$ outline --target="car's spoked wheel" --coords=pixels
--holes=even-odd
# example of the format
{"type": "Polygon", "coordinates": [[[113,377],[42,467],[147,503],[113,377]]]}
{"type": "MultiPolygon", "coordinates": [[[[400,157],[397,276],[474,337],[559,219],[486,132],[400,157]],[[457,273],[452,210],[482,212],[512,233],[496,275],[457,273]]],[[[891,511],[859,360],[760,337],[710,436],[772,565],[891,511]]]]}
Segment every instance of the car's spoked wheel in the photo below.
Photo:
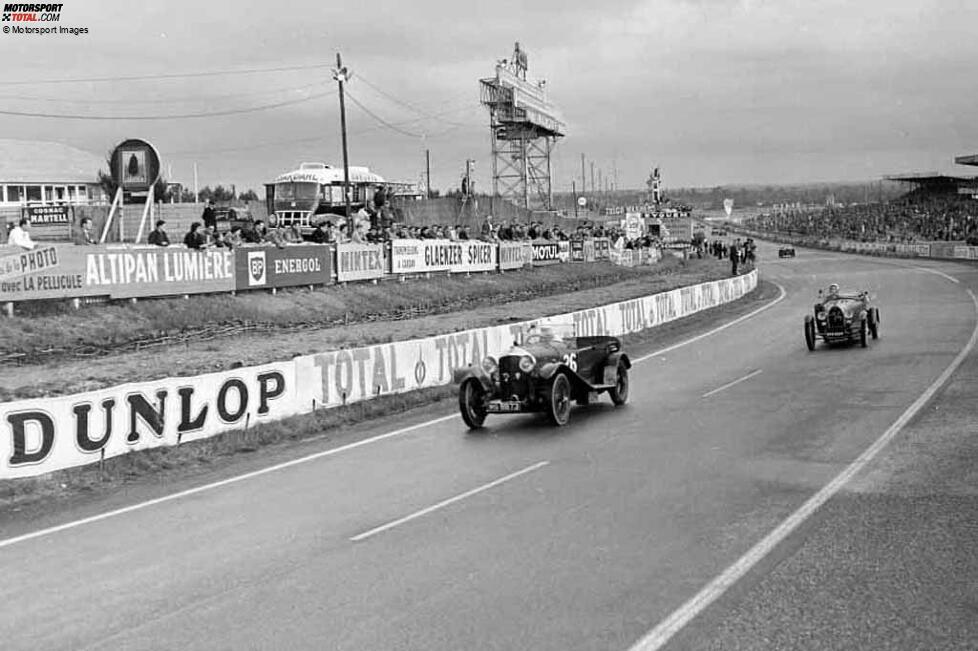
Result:
{"type": "Polygon", "coordinates": [[[553,424],[559,426],[566,425],[569,420],[571,405],[571,392],[570,381],[565,373],[559,372],[554,377],[550,385],[548,417],[553,424]]]}
{"type": "Polygon", "coordinates": [[[459,407],[463,420],[470,429],[477,429],[482,427],[486,417],[485,396],[485,392],[483,388],[476,379],[470,378],[464,381],[459,392],[459,407]]]}
{"type": "Polygon", "coordinates": [[[617,406],[621,406],[627,401],[629,393],[629,382],[628,371],[624,364],[618,364],[617,375],[615,387],[609,390],[609,394],[613,403],[617,406]]]}
{"type": "Polygon", "coordinates": [[[804,326],[804,333],[807,347],[811,351],[815,351],[816,340],[815,325],[813,321],[807,320],[804,326]]]}
{"type": "Polygon", "coordinates": [[[860,327],[860,343],[861,347],[866,348],[868,344],[867,343],[867,335],[868,329],[866,320],[863,320],[860,327]]]}
{"type": "Polygon", "coordinates": [[[879,335],[879,314],[877,309],[873,308],[870,312],[869,327],[871,336],[874,340],[878,339],[879,335]]]}

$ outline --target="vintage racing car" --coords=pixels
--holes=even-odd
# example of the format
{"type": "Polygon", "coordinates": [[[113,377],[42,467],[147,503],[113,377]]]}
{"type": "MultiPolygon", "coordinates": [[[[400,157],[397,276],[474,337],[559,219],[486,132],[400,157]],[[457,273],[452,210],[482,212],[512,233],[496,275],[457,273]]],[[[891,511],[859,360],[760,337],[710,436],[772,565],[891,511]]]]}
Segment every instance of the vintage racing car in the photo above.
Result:
{"type": "Polygon", "coordinates": [[[840,293],[837,285],[833,284],[825,291],[819,290],[818,302],[814,305],[814,314],[805,315],[804,324],[805,341],[809,350],[814,350],[817,338],[821,337],[826,343],[859,341],[862,347],[867,347],[867,335],[871,335],[874,340],[879,336],[880,317],[878,308],[870,305],[869,293],[865,291],[840,293]]]}
{"type": "Polygon", "coordinates": [[[784,258],[788,257],[795,258],[795,251],[794,247],[781,247],[778,252],[779,258],[784,258]]]}
{"type": "Polygon", "coordinates": [[[457,369],[453,379],[459,386],[459,408],[464,421],[470,429],[480,428],[488,414],[504,414],[534,412],[544,412],[555,426],[564,426],[569,420],[572,400],[585,405],[606,391],[616,406],[624,404],[628,399],[630,359],[623,351],[620,339],[610,336],[575,337],[573,323],[550,326],[532,326],[523,330],[511,348],[497,360],[489,356],[479,364],[457,369]]]}

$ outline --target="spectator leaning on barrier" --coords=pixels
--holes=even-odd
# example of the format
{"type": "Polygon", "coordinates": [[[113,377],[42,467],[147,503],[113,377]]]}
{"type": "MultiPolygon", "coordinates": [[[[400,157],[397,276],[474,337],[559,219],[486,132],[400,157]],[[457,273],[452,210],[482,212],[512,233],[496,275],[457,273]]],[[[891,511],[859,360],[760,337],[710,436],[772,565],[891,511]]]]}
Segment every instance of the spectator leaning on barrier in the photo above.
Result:
{"type": "Polygon", "coordinates": [[[266,237],[267,232],[264,221],[260,220],[255,220],[248,229],[242,232],[242,238],[245,243],[252,244],[260,244],[264,242],[266,237]]]}
{"type": "Polygon", "coordinates": [[[365,227],[363,223],[359,223],[356,227],[351,237],[351,242],[357,244],[364,244],[368,243],[365,232],[365,227]]]}
{"type": "Polygon", "coordinates": [[[203,230],[203,234],[205,239],[205,248],[212,247],[217,245],[217,237],[219,234],[217,230],[214,226],[205,226],[203,230]]]}
{"type": "Polygon", "coordinates": [[[310,236],[310,241],[319,244],[325,244],[330,242],[330,234],[328,230],[332,225],[328,222],[322,222],[318,223],[310,236]]]}
{"type": "Polygon", "coordinates": [[[234,225],[224,237],[224,245],[228,248],[232,249],[243,245],[242,230],[240,226],[234,225]]]}
{"type": "Polygon", "coordinates": [[[92,232],[92,220],[86,217],[81,219],[79,224],[73,235],[73,242],[77,245],[92,245],[97,243],[92,232]]]}
{"type": "Polygon", "coordinates": [[[16,226],[8,233],[8,244],[12,246],[17,246],[24,249],[34,249],[36,245],[32,240],[30,236],[30,221],[25,218],[21,218],[16,226]]]}
{"type": "Polygon", "coordinates": [[[289,229],[280,223],[277,227],[267,233],[264,241],[272,244],[279,248],[283,248],[290,243],[289,229]]]}
{"type": "Polygon", "coordinates": [[[165,247],[170,245],[170,241],[167,234],[164,229],[166,222],[163,220],[157,220],[154,230],[150,232],[147,240],[148,244],[152,245],[165,247]]]}
{"type": "Polygon", "coordinates": [[[201,224],[200,222],[195,222],[191,224],[190,229],[184,238],[184,245],[188,248],[198,250],[206,249],[206,240],[204,234],[200,232],[201,224]]]}
{"type": "Polygon", "coordinates": [[[495,228],[493,223],[491,214],[487,214],[485,220],[482,225],[480,231],[480,239],[485,240],[492,240],[494,234],[495,228]]]}

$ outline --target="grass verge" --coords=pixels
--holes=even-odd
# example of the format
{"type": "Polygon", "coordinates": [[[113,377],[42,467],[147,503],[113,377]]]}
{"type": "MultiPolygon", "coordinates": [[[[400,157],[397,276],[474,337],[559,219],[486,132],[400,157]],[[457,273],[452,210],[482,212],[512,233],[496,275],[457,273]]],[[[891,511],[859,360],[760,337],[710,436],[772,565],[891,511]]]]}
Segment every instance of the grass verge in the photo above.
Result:
{"type": "Polygon", "coordinates": [[[197,339],[233,336],[248,331],[284,331],[323,327],[348,326],[378,321],[390,321],[475,308],[480,306],[602,287],[682,270],[683,262],[670,256],[655,266],[627,268],[604,263],[564,264],[529,268],[503,274],[445,275],[405,282],[359,283],[282,291],[273,295],[265,290],[232,295],[207,295],[94,305],[76,311],[63,303],[25,304],[18,316],[0,320],[0,355],[15,363],[54,361],[60,358],[106,354],[125,349],[197,339]]]}
{"type": "MultiPolygon", "coordinates": [[[[397,415],[399,425],[423,414],[425,419],[451,413],[455,408],[456,387],[449,385],[397,395],[392,395],[343,407],[315,412],[257,426],[247,431],[238,430],[179,446],[137,452],[109,459],[103,464],[65,470],[36,478],[0,481],[0,512],[42,510],[55,503],[63,503],[86,496],[103,496],[132,485],[158,484],[168,486],[177,482],[198,480],[219,471],[233,471],[248,454],[261,450],[297,456],[298,445],[313,443],[318,446],[324,440],[337,445],[376,435],[376,428],[354,426],[369,425],[371,420],[397,415]]],[[[624,347],[633,358],[671,344],[747,313],[778,296],[778,287],[762,279],[754,291],[739,301],[707,310],[662,326],[627,336],[624,347]]]]}
{"type": "MultiPolygon", "coordinates": [[[[0,373],[0,401],[77,393],[125,383],[188,376],[283,360],[299,355],[425,337],[562,313],[663,291],[727,276],[729,270],[723,262],[704,259],[685,262],[672,258],[652,267],[632,269],[603,265],[562,265],[502,275],[477,276],[467,279],[433,279],[429,282],[449,282],[442,290],[453,299],[434,308],[427,296],[432,289],[422,282],[394,286],[353,286],[322,291],[260,296],[255,300],[285,301],[283,310],[301,300],[319,301],[344,292],[355,293],[368,303],[359,307],[361,315],[377,308],[363,292],[380,293],[388,300],[423,306],[419,310],[432,312],[423,316],[319,327],[284,326],[265,332],[253,332],[213,339],[197,334],[180,343],[86,358],[66,356],[43,364],[12,366],[0,373]],[[481,299],[469,300],[462,295],[471,288],[481,299]],[[521,300],[503,300],[516,295],[521,300]]],[[[52,328],[45,336],[50,338],[60,326],[37,319],[36,327],[52,328]]],[[[97,309],[81,312],[77,318],[95,319],[101,314],[97,309]]],[[[100,327],[92,320],[84,336],[95,336],[100,327]]],[[[234,297],[207,297],[230,301],[234,297]]],[[[288,313],[281,315],[282,320],[291,318],[288,313]]],[[[105,317],[112,323],[111,313],[105,317]]]]}

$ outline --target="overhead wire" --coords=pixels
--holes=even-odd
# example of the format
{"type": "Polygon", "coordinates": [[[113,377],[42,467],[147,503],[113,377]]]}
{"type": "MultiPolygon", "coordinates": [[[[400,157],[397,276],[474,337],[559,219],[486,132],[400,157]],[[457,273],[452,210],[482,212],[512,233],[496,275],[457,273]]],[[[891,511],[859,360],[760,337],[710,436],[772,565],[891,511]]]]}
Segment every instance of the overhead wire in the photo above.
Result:
{"type": "Polygon", "coordinates": [[[406,131],[387,121],[369,109],[347,90],[346,89],[345,95],[349,99],[358,107],[379,123],[391,130],[409,137],[420,138],[424,137],[424,135],[406,131]]]}
{"type": "Polygon", "coordinates": [[[68,79],[13,80],[5,81],[0,79],[0,85],[6,86],[21,85],[46,85],[68,83],[97,83],[108,82],[195,78],[214,76],[229,76],[249,74],[331,68],[331,64],[313,64],[311,65],[287,66],[213,71],[203,71],[187,73],[164,73],[149,75],[77,78],[68,79]]]}
{"type": "MultiPolygon", "coordinates": [[[[168,152],[172,156],[182,156],[230,153],[263,149],[273,147],[280,147],[338,139],[339,135],[323,135],[321,136],[310,136],[294,139],[268,141],[261,143],[244,146],[221,148],[213,148],[202,150],[180,150],[168,152]]],[[[348,131],[348,135],[361,135],[385,128],[383,125],[375,125],[365,128],[348,131]]],[[[434,139],[442,137],[457,129],[459,127],[451,127],[443,131],[424,135],[424,137],[434,139]]],[[[452,109],[438,112],[434,116],[456,113],[470,110],[471,106],[467,105],[452,109]]],[[[427,118],[414,118],[410,120],[391,123],[397,126],[403,126],[425,121],[427,118]]]]}
{"type": "Polygon", "coordinates": [[[161,115],[147,115],[109,116],[74,114],[61,114],[6,110],[0,108],[0,115],[23,117],[51,119],[65,119],[99,121],[126,120],[141,121],[173,119],[185,119],[215,117],[258,112],[298,104],[325,97],[331,92],[323,92],[295,99],[257,106],[204,112],[161,115]]]}
{"type": "Polygon", "coordinates": [[[75,99],[63,97],[53,97],[22,95],[0,95],[0,100],[30,101],[68,103],[115,105],[138,104],[160,104],[171,103],[178,104],[182,103],[216,101],[241,97],[247,97],[278,94],[303,91],[323,86],[325,82],[321,82],[295,87],[285,87],[238,93],[232,93],[221,95],[204,95],[191,98],[170,100],[161,98],[145,99],[75,99]]]}
{"type": "MultiPolygon", "coordinates": [[[[427,117],[432,117],[431,113],[420,108],[415,105],[397,97],[384,90],[358,73],[357,79],[379,94],[395,103],[400,105],[420,115],[427,117]]],[[[467,125],[460,125],[461,126],[469,126],[467,125]]]]}

